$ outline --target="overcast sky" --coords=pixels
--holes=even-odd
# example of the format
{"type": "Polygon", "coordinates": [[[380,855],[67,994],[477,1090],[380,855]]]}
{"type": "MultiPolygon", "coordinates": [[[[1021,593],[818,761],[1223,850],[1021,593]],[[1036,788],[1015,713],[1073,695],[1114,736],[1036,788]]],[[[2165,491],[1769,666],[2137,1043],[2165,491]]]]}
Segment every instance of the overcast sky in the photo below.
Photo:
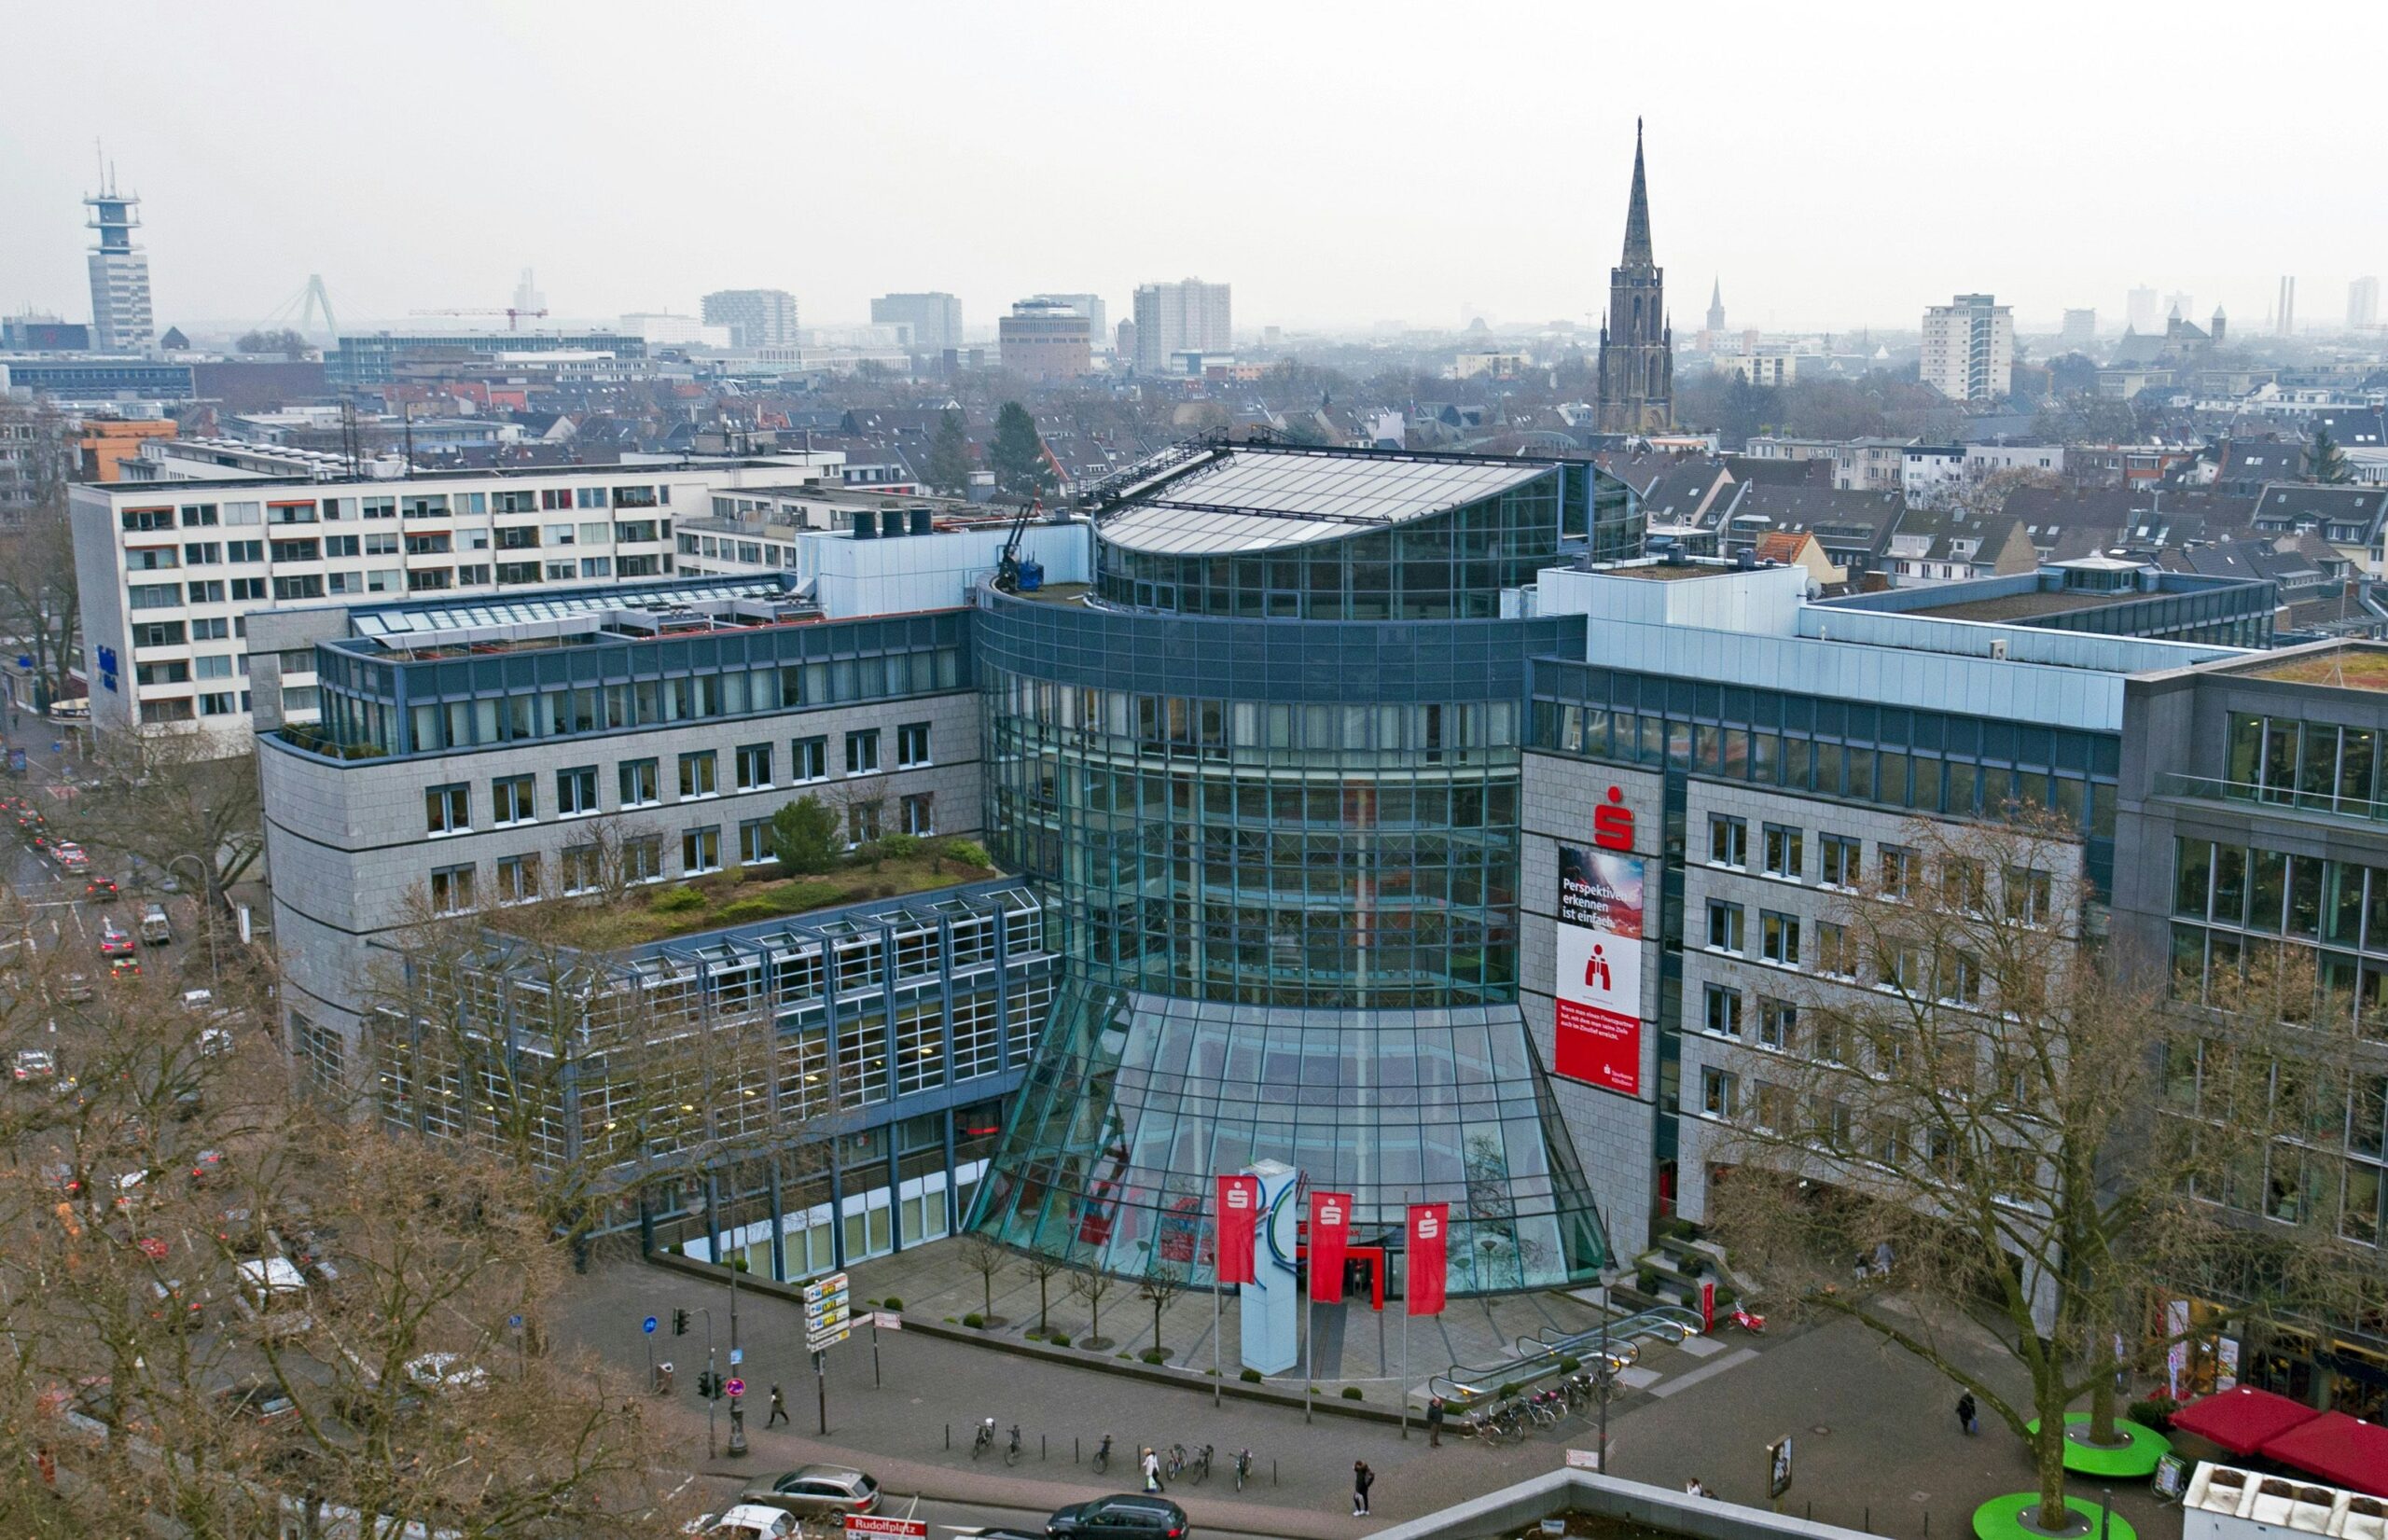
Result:
{"type": "Polygon", "coordinates": [[[0,167],[0,306],[89,317],[80,199],[94,182],[94,138],[143,200],[159,324],[263,320],[320,271],[345,324],[423,308],[504,305],[528,265],[560,318],[695,308],[713,287],[787,287],[811,326],[866,319],[870,296],[895,288],[956,291],[975,328],[1027,292],[1096,290],[1120,317],[1136,283],[1194,275],[1233,284],[1237,325],[1456,325],[1468,305],[1508,322],[1596,315],[1619,247],[1636,114],[1646,118],[1655,240],[1678,325],[1696,329],[1716,274],[1734,326],[1913,327],[1924,304],[1989,289],[2029,324],[2080,304],[2117,323],[2136,282],[2259,325],[2284,271],[2298,274],[2301,319],[2342,318],[2349,277],[2388,270],[2388,218],[2360,147],[2377,141],[2372,83],[2333,50],[2380,33],[2374,7],[1760,5],[1273,4],[663,4],[227,3],[10,0],[0,167]]]}

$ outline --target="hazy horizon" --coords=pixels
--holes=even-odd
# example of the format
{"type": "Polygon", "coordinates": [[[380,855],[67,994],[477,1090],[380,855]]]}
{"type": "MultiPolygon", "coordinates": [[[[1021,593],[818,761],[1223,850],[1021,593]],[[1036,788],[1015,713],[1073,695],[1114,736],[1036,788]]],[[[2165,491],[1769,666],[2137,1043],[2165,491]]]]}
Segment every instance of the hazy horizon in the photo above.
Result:
{"type": "MultiPolygon", "coordinates": [[[[15,173],[0,184],[0,309],[89,316],[81,199],[96,186],[94,139],[142,205],[160,326],[265,319],[320,271],[346,326],[437,307],[503,307],[527,265],[559,318],[697,309],[712,288],[788,288],[810,326],[866,322],[871,296],[897,289],[957,292],[974,330],[1030,292],[1097,291],[1123,319],[1135,284],[1193,275],[1233,284],[1237,326],[1361,330],[1394,317],[1423,329],[1456,328],[1467,305],[1507,324],[1596,321],[1620,241],[1637,114],[1645,119],[1654,239],[1677,326],[1697,330],[1717,277],[1734,327],[1913,330],[1924,305],[1989,290],[2033,328],[2085,305],[2115,330],[2136,284],[2260,328],[2281,274],[2296,273],[2300,322],[2342,318],[2349,279],[2388,268],[2388,229],[2331,149],[2363,142],[2363,95],[2317,83],[2308,43],[2263,49],[2171,12],[2122,17],[2046,6],[1947,23],[1909,7],[1838,7],[1822,25],[1759,7],[1708,7],[1696,35],[1588,7],[1506,7],[1465,25],[1448,7],[1185,8],[718,6],[687,16],[602,3],[564,9],[430,3],[374,11],[261,2],[234,9],[121,4],[104,15],[44,0],[11,10],[18,74],[0,143],[15,173]]],[[[2326,39],[2368,12],[2329,5],[2297,11],[2299,36],[2326,39]]]]}

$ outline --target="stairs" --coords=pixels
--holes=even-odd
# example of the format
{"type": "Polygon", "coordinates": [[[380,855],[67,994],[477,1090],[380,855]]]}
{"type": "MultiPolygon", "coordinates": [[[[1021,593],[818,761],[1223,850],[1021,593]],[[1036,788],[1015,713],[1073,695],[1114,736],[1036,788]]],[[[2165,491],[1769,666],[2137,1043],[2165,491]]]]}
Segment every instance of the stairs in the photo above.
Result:
{"type": "Polygon", "coordinates": [[[1701,1280],[1714,1278],[1721,1295],[1729,1288],[1736,1296],[1745,1291],[1744,1282],[1732,1272],[1722,1246],[1714,1241],[1667,1234],[1635,1259],[1633,1269],[1612,1291],[1620,1307],[1631,1310],[1669,1304],[1697,1310],[1701,1280]]]}

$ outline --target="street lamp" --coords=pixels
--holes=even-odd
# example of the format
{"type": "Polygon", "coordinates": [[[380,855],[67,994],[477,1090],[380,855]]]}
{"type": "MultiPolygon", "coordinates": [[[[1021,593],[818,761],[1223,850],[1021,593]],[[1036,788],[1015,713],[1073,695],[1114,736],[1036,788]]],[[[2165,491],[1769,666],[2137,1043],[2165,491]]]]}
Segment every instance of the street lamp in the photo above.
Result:
{"type": "Polygon", "coordinates": [[[165,866],[170,874],[184,861],[190,861],[199,873],[201,889],[201,923],[207,940],[211,972],[212,994],[220,996],[221,985],[215,936],[216,926],[214,907],[215,892],[214,867],[196,854],[185,853],[170,857],[165,866]]]}

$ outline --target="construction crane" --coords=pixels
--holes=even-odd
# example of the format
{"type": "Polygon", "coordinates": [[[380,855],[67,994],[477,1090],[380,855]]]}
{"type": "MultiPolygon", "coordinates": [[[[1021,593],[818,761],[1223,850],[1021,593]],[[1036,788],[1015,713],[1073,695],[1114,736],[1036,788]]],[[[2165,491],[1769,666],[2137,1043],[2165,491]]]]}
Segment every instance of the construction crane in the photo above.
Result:
{"type": "Polygon", "coordinates": [[[1041,589],[1044,574],[1042,564],[1032,558],[1023,560],[1020,553],[1025,529],[1042,508],[1040,496],[1023,506],[1014,520],[999,559],[994,582],[997,590],[1017,593],[1034,592],[1041,589]]]}
{"type": "Polygon", "coordinates": [[[497,308],[455,308],[413,310],[408,313],[419,316],[493,316],[503,315],[507,319],[507,331],[519,331],[519,319],[524,317],[544,318],[550,312],[546,309],[524,310],[512,307],[497,308]]]}

